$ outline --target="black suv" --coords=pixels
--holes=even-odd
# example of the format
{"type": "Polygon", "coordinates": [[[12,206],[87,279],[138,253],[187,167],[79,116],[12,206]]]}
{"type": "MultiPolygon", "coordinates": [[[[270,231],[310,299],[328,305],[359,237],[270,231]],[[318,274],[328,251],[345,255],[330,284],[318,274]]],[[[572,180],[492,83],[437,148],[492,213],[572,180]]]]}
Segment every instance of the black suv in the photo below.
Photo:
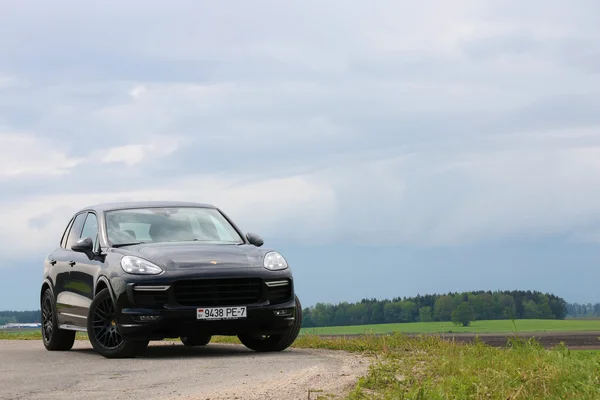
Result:
{"type": "Polygon", "coordinates": [[[99,354],[108,358],[134,356],[147,347],[150,340],[179,337],[185,346],[207,345],[213,335],[236,335],[245,346],[256,351],[281,351],[290,346],[298,335],[302,320],[301,304],[295,294],[292,274],[284,257],[274,250],[262,248],[263,240],[253,233],[244,234],[219,208],[207,204],[175,202],[137,202],[133,203],[105,204],[85,208],[76,213],[68,223],[58,247],[45,260],[43,282],[40,293],[43,343],[48,350],[68,350],[73,347],[76,331],[87,332],[90,342],[99,354]]]}

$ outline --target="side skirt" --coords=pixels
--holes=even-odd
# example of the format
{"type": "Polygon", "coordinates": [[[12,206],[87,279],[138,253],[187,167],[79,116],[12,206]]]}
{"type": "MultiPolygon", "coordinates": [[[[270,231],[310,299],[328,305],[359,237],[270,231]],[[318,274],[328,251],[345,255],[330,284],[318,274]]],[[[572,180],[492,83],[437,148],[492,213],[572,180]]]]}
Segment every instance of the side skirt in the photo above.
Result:
{"type": "Polygon", "coordinates": [[[83,332],[87,332],[87,329],[83,327],[75,326],[73,325],[63,324],[59,326],[60,329],[67,330],[83,332]]]}

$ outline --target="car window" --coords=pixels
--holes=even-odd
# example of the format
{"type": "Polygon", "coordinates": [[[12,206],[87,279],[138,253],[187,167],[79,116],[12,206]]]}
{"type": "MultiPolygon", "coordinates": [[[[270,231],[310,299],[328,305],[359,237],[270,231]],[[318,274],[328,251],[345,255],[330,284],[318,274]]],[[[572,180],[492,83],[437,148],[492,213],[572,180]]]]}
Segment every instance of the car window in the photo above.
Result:
{"type": "Polygon", "coordinates": [[[89,237],[94,241],[94,247],[95,249],[98,241],[98,223],[97,218],[95,214],[90,212],[87,215],[80,238],[84,238],[89,237]]]}
{"type": "Polygon", "coordinates": [[[87,213],[84,212],[77,215],[71,227],[67,241],[66,246],[67,249],[71,249],[71,246],[79,239],[83,224],[86,217],[87,213]]]}
{"type": "Polygon", "coordinates": [[[226,241],[235,241],[239,237],[236,232],[234,237],[231,230],[229,230],[218,220],[213,216],[211,214],[210,219],[210,223],[213,225],[221,240],[226,241]]]}
{"type": "Polygon", "coordinates": [[[72,218],[69,222],[63,233],[63,235],[61,238],[60,246],[63,248],[66,248],[66,245],[70,230],[74,220],[74,218],[72,218]]]}
{"type": "Polygon", "coordinates": [[[202,241],[217,243],[243,243],[243,240],[235,229],[218,210],[209,208],[180,207],[164,208],[149,208],[131,209],[110,211],[106,213],[106,219],[108,238],[114,244],[138,242],[202,241]]]}

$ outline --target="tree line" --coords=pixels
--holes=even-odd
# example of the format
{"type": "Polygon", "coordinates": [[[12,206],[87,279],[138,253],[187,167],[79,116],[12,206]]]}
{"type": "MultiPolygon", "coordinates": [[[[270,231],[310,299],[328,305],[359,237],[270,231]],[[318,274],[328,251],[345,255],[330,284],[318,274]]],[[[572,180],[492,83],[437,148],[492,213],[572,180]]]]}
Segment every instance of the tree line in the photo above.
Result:
{"type": "Polygon", "coordinates": [[[576,318],[595,317],[600,317],[600,303],[593,304],[591,303],[582,304],[576,303],[567,304],[567,313],[568,317],[576,318]]]}
{"type": "Polygon", "coordinates": [[[303,327],[312,327],[358,325],[388,323],[412,322],[449,321],[465,324],[464,319],[477,320],[521,319],[564,319],[567,314],[567,304],[565,300],[552,294],[535,291],[514,291],[492,291],[456,292],[441,294],[418,295],[414,297],[399,297],[389,300],[365,299],[354,303],[344,302],[336,304],[320,303],[303,309],[303,327]]]}
{"type": "Polygon", "coordinates": [[[34,310],[32,311],[0,311],[0,326],[5,325],[11,323],[37,323],[41,322],[41,315],[40,310],[34,310]]]}
{"type": "MultiPolygon", "coordinates": [[[[312,327],[408,322],[452,321],[454,312],[455,322],[467,316],[473,320],[516,319],[563,319],[568,316],[573,318],[588,317],[600,317],[600,303],[590,304],[567,303],[561,298],[554,295],[535,291],[479,291],[454,293],[421,295],[413,297],[399,297],[388,300],[364,299],[355,303],[344,302],[336,304],[319,303],[303,310],[303,327],[312,327]]],[[[40,309],[31,311],[0,311],[0,325],[11,323],[27,323],[40,322],[40,309]]]]}

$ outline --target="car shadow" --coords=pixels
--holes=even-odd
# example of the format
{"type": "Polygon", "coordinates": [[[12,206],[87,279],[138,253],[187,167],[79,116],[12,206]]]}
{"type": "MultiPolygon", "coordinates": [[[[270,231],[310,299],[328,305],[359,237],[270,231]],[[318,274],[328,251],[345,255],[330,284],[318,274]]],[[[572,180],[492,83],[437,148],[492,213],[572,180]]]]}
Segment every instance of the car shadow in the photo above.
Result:
{"type": "MultiPolygon", "coordinates": [[[[181,344],[169,342],[153,342],[142,352],[134,357],[137,359],[179,359],[186,358],[239,357],[261,357],[276,354],[283,357],[292,356],[298,353],[298,349],[290,349],[276,353],[262,353],[251,350],[242,345],[230,344],[222,344],[218,343],[201,346],[188,347],[181,344]]],[[[71,352],[83,354],[99,354],[91,347],[85,348],[72,349],[71,352]]]]}

